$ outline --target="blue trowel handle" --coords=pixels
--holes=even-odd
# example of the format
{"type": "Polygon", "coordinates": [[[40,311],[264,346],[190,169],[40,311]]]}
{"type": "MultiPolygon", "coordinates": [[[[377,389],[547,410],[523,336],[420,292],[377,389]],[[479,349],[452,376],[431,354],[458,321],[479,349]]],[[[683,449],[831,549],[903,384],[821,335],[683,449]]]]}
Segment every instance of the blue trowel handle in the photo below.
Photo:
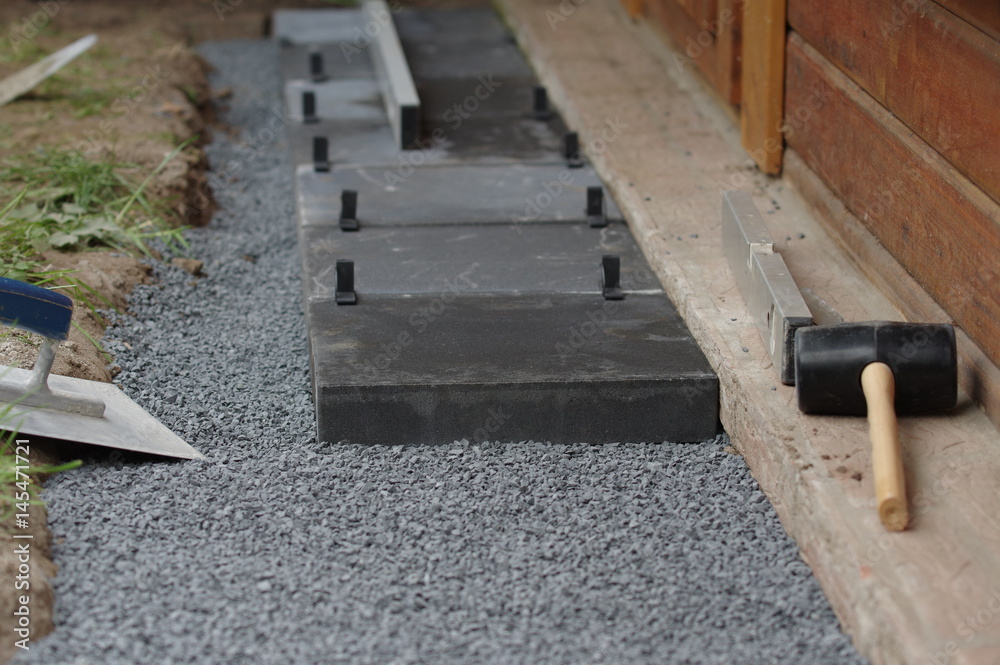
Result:
{"type": "Polygon", "coordinates": [[[52,290],[11,279],[0,277],[0,320],[3,324],[36,333],[48,338],[62,341],[67,339],[70,328],[73,304],[71,299],[65,295],[52,290]]]}

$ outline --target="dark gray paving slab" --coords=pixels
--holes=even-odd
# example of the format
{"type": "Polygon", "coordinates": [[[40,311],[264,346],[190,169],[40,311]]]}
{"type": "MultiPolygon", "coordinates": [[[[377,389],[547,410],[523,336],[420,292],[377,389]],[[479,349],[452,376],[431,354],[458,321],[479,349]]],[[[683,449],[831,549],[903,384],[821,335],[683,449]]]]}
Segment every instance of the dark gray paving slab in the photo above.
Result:
{"type": "Polygon", "coordinates": [[[318,83],[302,80],[294,80],[285,82],[285,102],[289,117],[299,124],[304,120],[303,94],[310,91],[315,97],[315,117],[322,120],[333,121],[356,121],[378,123],[386,123],[386,113],[378,83],[373,79],[339,79],[318,83]]]}
{"type": "MultiPolygon", "coordinates": [[[[378,164],[392,166],[409,157],[396,145],[383,108],[381,120],[335,121],[321,120],[317,123],[306,125],[296,122],[288,126],[287,134],[294,166],[313,164],[312,141],[314,136],[325,136],[329,142],[329,158],[334,165],[378,164]]],[[[440,151],[427,152],[440,161],[440,151]]]]}
{"type": "Polygon", "coordinates": [[[364,29],[370,19],[361,9],[346,9],[334,11],[321,9],[317,10],[287,9],[275,11],[273,15],[272,36],[285,43],[302,45],[345,42],[362,47],[368,43],[364,29]]]}
{"type": "MultiPolygon", "coordinates": [[[[403,151],[394,143],[392,131],[384,120],[321,121],[310,125],[291,124],[289,128],[289,139],[295,164],[307,164],[312,162],[311,139],[315,134],[329,137],[332,163],[342,165],[379,165],[397,167],[401,175],[413,168],[431,164],[490,164],[515,163],[538,164],[563,164],[562,139],[548,124],[526,119],[506,124],[489,119],[463,120],[459,123],[441,118],[431,118],[423,126],[417,149],[403,151]]],[[[301,115],[301,98],[292,101],[290,109],[301,115]]],[[[360,99],[352,105],[351,112],[360,114],[360,107],[368,104],[360,99]]]]}
{"type": "Polygon", "coordinates": [[[460,41],[442,40],[419,41],[406,39],[401,37],[403,49],[415,79],[456,79],[475,78],[482,75],[492,75],[498,78],[513,78],[528,79],[535,76],[516,45],[510,41],[486,42],[475,40],[460,41]]]}
{"type": "Polygon", "coordinates": [[[393,17],[401,41],[414,43],[447,42],[490,44],[509,43],[513,38],[494,11],[487,9],[455,9],[451,10],[403,10],[393,17]]]}
{"type": "MultiPolygon", "coordinates": [[[[394,166],[335,168],[327,173],[317,173],[309,166],[299,167],[296,180],[300,223],[307,226],[339,224],[340,198],[342,190],[358,191],[357,218],[362,226],[387,226],[500,223],[528,224],[538,222],[577,222],[586,220],[586,193],[588,187],[604,186],[591,168],[570,169],[559,165],[502,164],[498,165],[442,165],[401,168],[394,166]]],[[[621,220],[621,215],[610,196],[604,193],[606,216],[613,220],[621,220]]]]}
{"type": "Polygon", "coordinates": [[[423,130],[426,136],[440,135],[444,137],[444,145],[452,157],[466,161],[484,160],[491,156],[523,162],[563,162],[564,135],[561,122],[542,122],[526,117],[493,118],[480,116],[473,113],[466,118],[452,116],[426,117],[423,130]]]}
{"type": "Polygon", "coordinates": [[[322,73],[331,80],[364,78],[365,79],[375,79],[375,71],[368,48],[356,52],[349,42],[337,43],[289,46],[282,49],[280,59],[283,80],[312,80],[313,76],[310,61],[311,55],[318,54],[322,65],[322,73]]]}
{"type": "MultiPolygon", "coordinates": [[[[534,92],[538,82],[531,78],[506,78],[484,75],[466,79],[421,79],[416,82],[422,105],[423,120],[428,121],[443,121],[452,125],[459,121],[473,118],[510,119],[530,118],[538,122],[534,117],[534,92]]],[[[559,122],[551,128],[561,136],[565,128],[557,112],[550,108],[550,121],[559,122]]]]}
{"type": "Polygon", "coordinates": [[[459,296],[447,286],[440,294],[415,297],[361,296],[356,306],[339,306],[329,300],[312,300],[307,307],[319,440],[374,444],[441,444],[459,440],[547,440],[553,443],[635,441],[698,441],[715,435],[718,427],[718,382],[707,361],[667,299],[658,295],[632,295],[621,301],[606,301],[599,295],[459,296]]]}
{"type": "Polygon", "coordinates": [[[356,232],[345,232],[333,226],[303,228],[300,236],[303,252],[305,293],[307,298],[333,298],[337,287],[335,266],[337,259],[349,259],[355,262],[355,287],[360,297],[378,294],[439,294],[449,289],[461,294],[506,293],[601,294],[601,257],[606,254],[619,255],[621,263],[621,287],[627,291],[662,292],[659,283],[625,225],[617,224],[602,228],[592,228],[585,224],[536,224],[532,225],[494,225],[369,228],[356,232]]]}

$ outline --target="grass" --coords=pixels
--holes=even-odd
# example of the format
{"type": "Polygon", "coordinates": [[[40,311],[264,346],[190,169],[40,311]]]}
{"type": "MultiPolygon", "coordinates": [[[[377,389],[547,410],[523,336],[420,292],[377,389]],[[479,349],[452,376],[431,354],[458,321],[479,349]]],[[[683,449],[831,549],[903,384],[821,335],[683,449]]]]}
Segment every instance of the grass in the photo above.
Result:
{"type": "Polygon", "coordinates": [[[60,149],[42,149],[27,157],[11,159],[0,165],[0,200],[6,201],[0,212],[0,276],[37,283],[52,281],[53,274],[41,272],[41,253],[51,249],[69,251],[100,247],[151,254],[148,242],[151,238],[163,238],[168,244],[183,245],[182,229],[171,226],[166,206],[150,201],[145,192],[153,177],[186,146],[187,142],[174,149],[141,183],[135,183],[126,173],[134,171],[136,165],[113,161],[91,161],[78,152],[60,149]]]}
{"type": "MultiPolygon", "coordinates": [[[[26,514],[30,505],[45,505],[39,495],[40,486],[36,480],[38,475],[46,475],[71,470],[82,465],[81,459],[58,465],[43,465],[33,466],[29,464],[27,450],[17,445],[18,433],[15,427],[0,437],[0,524],[5,523],[16,514],[20,519],[27,519],[26,514]]],[[[0,411],[0,428],[9,428],[13,423],[11,413],[14,405],[4,404],[0,411]]]]}
{"type": "Polygon", "coordinates": [[[21,515],[27,513],[29,505],[45,505],[39,496],[40,486],[35,479],[38,475],[47,475],[66,471],[80,467],[82,463],[81,459],[58,465],[43,465],[33,466],[29,464],[24,454],[20,456],[16,442],[18,434],[11,431],[5,438],[0,455],[0,523],[5,522],[16,514],[21,515]]]}

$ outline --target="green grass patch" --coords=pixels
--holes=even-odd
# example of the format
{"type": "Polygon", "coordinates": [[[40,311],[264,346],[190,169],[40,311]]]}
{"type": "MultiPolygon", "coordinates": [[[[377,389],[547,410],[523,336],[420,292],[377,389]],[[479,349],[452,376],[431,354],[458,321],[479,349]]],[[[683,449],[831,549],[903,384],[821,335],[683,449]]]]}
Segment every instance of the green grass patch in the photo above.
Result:
{"type": "MultiPolygon", "coordinates": [[[[27,448],[17,445],[17,430],[4,433],[0,450],[0,522],[5,522],[17,514],[19,520],[26,519],[30,505],[45,505],[40,496],[40,487],[37,476],[62,472],[77,468],[82,465],[82,460],[77,460],[57,465],[42,465],[34,466],[29,464],[27,448]]],[[[9,426],[11,405],[5,405],[0,411],[0,426],[9,426]]]]}
{"type": "Polygon", "coordinates": [[[57,149],[42,149],[26,157],[8,159],[0,165],[0,201],[4,202],[0,212],[0,276],[38,283],[49,278],[50,274],[40,272],[40,253],[50,249],[70,251],[102,247],[149,254],[148,239],[161,237],[169,244],[184,246],[182,231],[169,223],[170,212],[164,204],[150,200],[144,192],[153,177],[189,143],[184,143],[169,154],[142,182],[136,183],[130,175],[137,169],[137,165],[115,161],[93,161],[76,151],[57,149]]]}

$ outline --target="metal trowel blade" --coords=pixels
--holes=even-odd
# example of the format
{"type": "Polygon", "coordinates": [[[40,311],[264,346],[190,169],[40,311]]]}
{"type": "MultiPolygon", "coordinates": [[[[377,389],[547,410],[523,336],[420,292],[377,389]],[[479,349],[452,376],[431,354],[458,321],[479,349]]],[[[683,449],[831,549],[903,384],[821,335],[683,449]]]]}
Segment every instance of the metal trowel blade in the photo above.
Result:
{"type": "MultiPolygon", "coordinates": [[[[7,412],[0,423],[0,429],[14,430],[20,434],[40,436],[112,448],[184,459],[204,459],[205,457],[139,406],[115,385],[50,374],[47,381],[50,388],[97,397],[105,402],[105,411],[103,417],[96,417],[72,414],[44,408],[20,406],[16,404],[0,403],[0,413],[7,412]]],[[[23,369],[2,367],[3,379],[26,382],[31,372],[23,369]]]]}

